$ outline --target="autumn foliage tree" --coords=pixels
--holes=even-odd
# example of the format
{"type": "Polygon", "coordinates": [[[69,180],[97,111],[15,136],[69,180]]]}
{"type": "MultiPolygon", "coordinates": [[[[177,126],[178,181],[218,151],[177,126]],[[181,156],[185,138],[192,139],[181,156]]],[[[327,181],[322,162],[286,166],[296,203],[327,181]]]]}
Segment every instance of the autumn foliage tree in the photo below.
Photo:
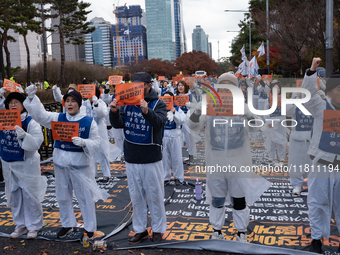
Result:
{"type": "Polygon", "coordinates": [[[210,58],[208,54],[201,51],[197,51],[193,50],[192,52],[184,53],[178,58],[175,60],[176,69],[183,72],[183,74],[187,74],[190,75],[195,73],[195,71],[202,70],[207,72],[207,74],[213,74],[218,72],[218,65],[215,61],[210,58]]]}

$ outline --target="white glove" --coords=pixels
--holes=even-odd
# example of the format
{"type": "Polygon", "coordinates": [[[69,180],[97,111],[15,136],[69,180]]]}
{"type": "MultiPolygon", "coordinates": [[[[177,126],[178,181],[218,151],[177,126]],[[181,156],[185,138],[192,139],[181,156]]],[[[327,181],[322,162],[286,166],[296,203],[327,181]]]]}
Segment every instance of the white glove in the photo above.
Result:
{"type": "Polygon", "coordinates": [[[194,88],[198,88],[199,87],[196,81],[193,85],[194,88]]]}
{"type": "Polygon", "coordinates": [[[98,105],[98,98],[95,96],[93,96],[92,99],[92,101],[94,105],[98,105]]]}
{"type": "Polygon", "coordinates": [[[16,86],[16,88],[19,92],[20,93],[24,93],[24,91],[22,87],[16,86]]]}
{"type": "Polygon", "coordinates": [[[322,78],[320,77],[319,81],[320,87],[321,90],[325,91],[326,89],[326,81],[322,78]]]}
{"type": "Polygon", "coordinates": [[[6,92],[6,88],[2,87],[0,89],[0,96],[3,97],[6,92]]]}
{"type": "Polygon", "coordinates": [[[57,84],[56,86],[55,84],[52,88],[53,91],[56,91],[58,88],[57,84]]]}
{"type": "Polygon", "coordinates": [[[244,114],[245,112],[244,116],[249,120],[251,120],[253,116],[248,107],[245,107],[245,111],[244,114]]]}
{"type": "Polygon", "coordinates": [[[257,76],[258,81],[261,81],[262,79],[261,75],[260,74],[258,75],[257,76]]]}
{"type": "Polygon", "coordinates": [[[324,91],[322,90],[318,90],[317,93],[323,100],[326,100],[326,96],[324,91]]]}
{"type": "Polygon", "coordinates": [[[187,108],[190,108],[191,105],[190,102],[186,102],[185,105],[187,108]]]}
{"type": "Polygon", "coordinates": [[[169,85],[168,83],[167,88],[169,91],[172,86],[171,84],[170,84],[169,85]]]}
{"type": "Polygon", "coordinates": [[[110,83],[108,81],[105,85],[105,88],[107,89],[111,88],[109,87],[110,83]]]}
{"type": "Polygon", "coordinates": [[[86,147],[86,144],[85,139],[83,139],[79,137],[72,137],[72,141],[74,145],[81,147],[86,147]]]}
{"type": "Polygon", "coordinates": [[[34,85],[31,85],[26,88],[26,92],[28,96],[29,99],[33,99],[36,93],[37,89],[38,88],[34,85]]]}
{"type": "Polygon", "coordinates": [[[21,140],[24,139],[25,135],[26,137],[26,132],[20,127],[17,125],[16,124],[15,128],[17,136],[17,138],[21,140]]]}
{"type": "Polygon", "coordinates": [[[194,114],[197,115],[201,115],[202,103],[203,102],[200,102],[196,104],[196,109],[195,107],[194,114]]]}
{"type": "Polygon", "coordinates": [[[248,87],[252,87],[251,81],[249,77],[248,76],[245,80],[246,83],[248,87]]]}
{"type": "Polygon", "coordinates": [[[168,111],[167,114],[167,119],[171,122],[172,122],[174,118],[174,114],[170,111],[168,111]]]}
{"type": "Polygon", "coordinates": [[[267,79],[265,82],[264,80],[265,86],[266,84],[269,88],[270,87],[270,83],[267,79]]]}

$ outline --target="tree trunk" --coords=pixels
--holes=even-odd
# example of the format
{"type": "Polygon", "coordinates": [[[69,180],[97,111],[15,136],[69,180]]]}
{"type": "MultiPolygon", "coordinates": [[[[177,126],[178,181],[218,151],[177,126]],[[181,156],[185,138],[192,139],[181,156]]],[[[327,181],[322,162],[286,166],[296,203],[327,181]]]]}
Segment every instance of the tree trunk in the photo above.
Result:
{"type": "Polygon", "coordinates": [[[64,30],[62,20],[63,15],[60,11],[60,21],[59,26],[60,42],[60,48],[61,64],[60,75],[61,83],[61,87],[64,88],[65,88],[64,68],[65,61],[64,42],[64,30]]]}
{"type": "Polygon", "coordinates": [[[3,57],[3,53],[2,49],[3,47],[2,34],[0,34],[0,81],[3,81],[5,77],[4,64],[3,57]]]}
{"type": "Polygon", "coordinates": [[[30,53],[27,41],[26,35],[23,35],[24,39],[25,47],[26,47],[27,59],[27,78],[26,87],[30,85],[30,53]]]}
{"type": "Polygon", "coordinates": [[[3,41],[4,45],[3,45],[6,56],[6,62],[7,78],[9,79],[11,76],[11,66],[10,53],[8,49],[8,44],[7,33],[8,29],[5,29],[3,35],[3,41]]]}
{"type": "Polygon", "coordinates": [[[42,22],[42,28],[43,46],[44,50],[43,55],[43,63],[44,69],[43,67],[44,73],[44,81],[47,80],[47,53],[46,55],[47,49],[47,44],[45,28],[45,23],[44,25],[45,20],[44,15],[43,0],[41,2],[41,8],[42,18],[41,16],[42,22]]]}

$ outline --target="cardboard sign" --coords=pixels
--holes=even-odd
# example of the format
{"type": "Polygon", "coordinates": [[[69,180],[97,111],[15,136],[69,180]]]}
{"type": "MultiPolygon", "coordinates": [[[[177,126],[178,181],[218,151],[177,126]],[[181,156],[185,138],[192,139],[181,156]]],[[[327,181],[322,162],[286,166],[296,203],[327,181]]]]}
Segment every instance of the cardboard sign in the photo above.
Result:
{"type": "Polygon", "coordinates": [[[189,86],[193,85],[195,83],[196,79],[195,77],[185,77],[184,80],[187,84],[189,86]]]}
{"type": "Polygon", "coordinates": [[[144,97],[144,83],[126,83],[122,84],[118,84],[116,85],[115,98],[118,102],[118,106],[127,105],[140,105],[140,101],[145,98],[144,97]]]}
{"type": "Polygon", "coordinates": [[[167,110],[171,110],[173,106],[173,97],[171,96],[159,96],[159,99],[163,100],[166,104],[167,108],[167,110]]]}
{"type": "Polygon", "coordinates": [[[110,85],[115,85],[120,84],[120,83],[123,79],[123,77],[119,75],[112,75],[114,76],[109,76],[109,79],[110,85]]]}
{"type": "Polygon", "coordinates": [[[334,132],[340,134],[340,110],[324,110],[323,127],[323,131],[328,132],[334,132]]]}
{"type": "Polygon", "coordinates": [[[175,102],[177,105],[178,106],[185,106],[185,103],[189,102],[189,95],[177,95],[179,96],[175,96],[175,102]]]}
{"type": "Polygon", "coordinates": [[[207,107],[207,115],[210,116],[236,116],[234,115],[233,114],[233,97],[231,93],[229,92],[222,92],[224,93],[219,92],[219,95],[221,99],[223,105],[221,105],[216,95],[214,93],[213,95],[215,99],[216,103],[216,106],[215,103],[211,97],[207,97],[208,106],[207,107]]]}
{"type": "Polygon", "coordinates": [[[263,81],[267,81],[272,82],[272,75],[262,75],[262,79],[263,81]]]}
{"type": "Polygon", "coordinates": [[[165,80],[165,76],[158,76],[158,81],[164,81],[165,80]]]}
{"type": "Polygon", "coordinates": [[[80,92],[83,98],[92,98],[95,94],[95,89],[96,85],[94,84],[81,84],[83,85],[78,85],[78,92],[80,92]]]}
{"type": "Polygon", "coordinates": [[[72,142],[72,137],[78,137],[79,135],[79,123],[69,122],[63,122],[51,121],[52,133],[53,139],[56,140],[70,142],[72,142]]]}
{"type": "Polygon", "coordinates": [[[0,130],[15,130],[15,128],[13,128],[17,125],[21,127],[21,114],[20,110],[16,109],[17,110],[0,110],[0,130]]]}
{"type": "Polygon", "coordinates": [[[21,85],[11,81],[7,79],[4,79],[3,87],[6,88],[7,91],[12,92],[19,92],[16,88],[16,86],[21,87],[21,85]]]}

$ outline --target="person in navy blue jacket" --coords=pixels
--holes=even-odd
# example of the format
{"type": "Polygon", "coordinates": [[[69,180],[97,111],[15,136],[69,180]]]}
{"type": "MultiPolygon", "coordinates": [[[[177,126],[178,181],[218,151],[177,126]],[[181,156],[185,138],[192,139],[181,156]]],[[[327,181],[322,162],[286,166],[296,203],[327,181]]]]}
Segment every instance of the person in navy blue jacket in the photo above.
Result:
{"type": "Polygon", "coordinates": [[[152,221],[151,225],[153,232],[152,241],[157,242],[162,241],[162,233],[165,233],[167,227],[165,209],[163,200],[164,196],[164,173],[162,161],[162,142],[167,116],[166,104],[162,101],[151,87],[151,78],[149,74],[144,72],[134,73],[132,82],[144,82],[144,100],[140,100],[140,106],[135,105],[125,106],[119,108],[117,99],[113,100],[110,105],[110,122],[114,128],[124,128],[124,151],[128,181],[129,191],[134,211],[133,216],[133,227],[136,235],[128,239],[131,244],[138,243],[148,237],[147,226],[147,214],[149,209],[152,221]]]}

